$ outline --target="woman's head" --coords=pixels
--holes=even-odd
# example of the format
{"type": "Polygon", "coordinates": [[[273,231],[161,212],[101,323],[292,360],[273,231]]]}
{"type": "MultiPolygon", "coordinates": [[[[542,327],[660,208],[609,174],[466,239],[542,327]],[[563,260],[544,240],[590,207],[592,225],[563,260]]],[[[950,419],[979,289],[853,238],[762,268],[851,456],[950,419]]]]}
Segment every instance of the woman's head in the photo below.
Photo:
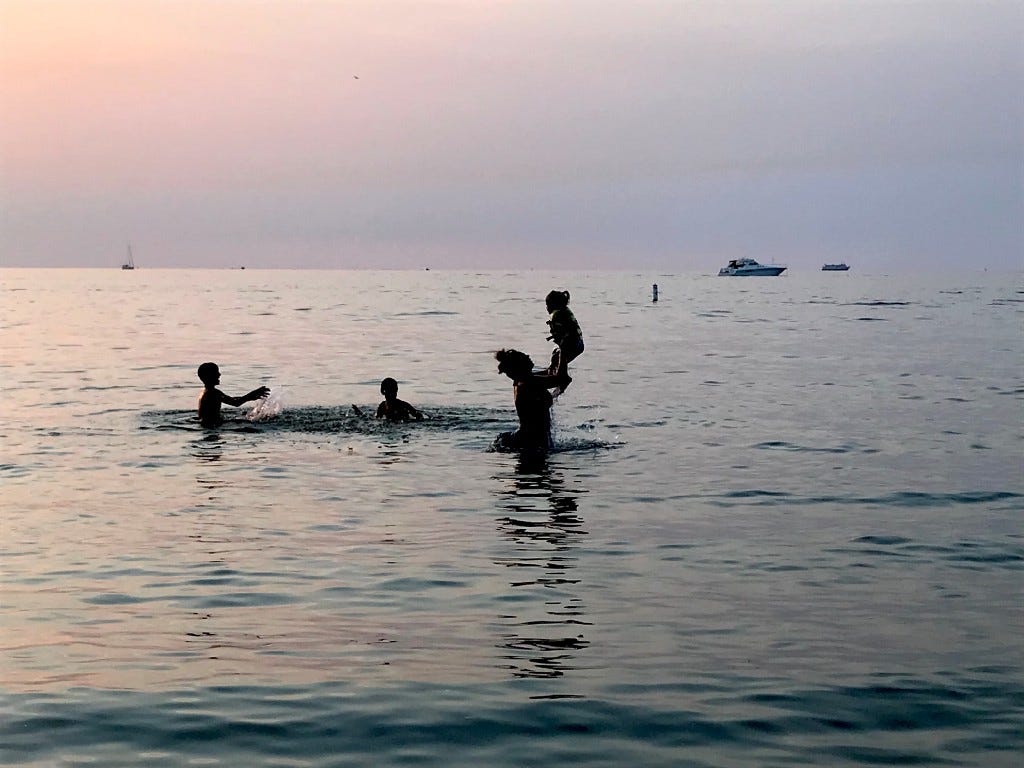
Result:
{"type": "Polygon", "coordinates": [[[529,356],[522,352],[514,349],[503,349],[495,352],[495,358],[498,362],[498,372],[506,375],[514,379],[521,378],[532,373],[534,365],[532,360],[529,356]]]}
{"type": "Polygon", "coordinates": [[[560,291],[552,290],[546,297],[545,302],[549,312],[566,307],[569,303],[570,295],[568,291],[560,291]]]}

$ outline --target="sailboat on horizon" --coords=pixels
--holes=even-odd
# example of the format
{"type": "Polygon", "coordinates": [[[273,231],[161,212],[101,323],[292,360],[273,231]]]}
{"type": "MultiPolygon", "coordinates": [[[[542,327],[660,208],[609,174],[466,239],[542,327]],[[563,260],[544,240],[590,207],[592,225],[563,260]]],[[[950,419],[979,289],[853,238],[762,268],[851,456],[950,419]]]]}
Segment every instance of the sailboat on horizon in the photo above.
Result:
{"type": "Polygon", "coordinates": [[[132,249],[130,243],[128,243],[127,250],[127,259],[121,266],[121,270],[134,270],[135,268],[133,257],[132,249]]]}

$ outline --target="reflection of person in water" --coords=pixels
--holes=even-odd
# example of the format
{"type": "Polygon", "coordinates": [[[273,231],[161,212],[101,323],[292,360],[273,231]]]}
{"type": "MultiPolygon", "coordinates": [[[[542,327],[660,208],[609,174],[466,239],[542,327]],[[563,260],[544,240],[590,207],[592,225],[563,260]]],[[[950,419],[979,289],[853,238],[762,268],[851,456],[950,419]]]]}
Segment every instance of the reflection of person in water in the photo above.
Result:
{"type": "Polygon", "coordinates": [[[513,380],[514,401],[520,425],[518,430],[499,434],[495,446],[501,450],[546,450],[552,447],[550,410],[552,403],[552,396],[548,390],[558,388],[559,384],[557,377],[545,373],[535,374],[532,359],[524,353],[513,349],[503,349],[495,353],[495,358],[498,362],[498,371],[513,380]]]}
{"type": "Polygon", "coordinates": [[[501,617],[502,633],[500,643],[502,666],[519,678],[560,678],[575,669],[575,658],[591,644],[584,634],[590,624],[580,593],[578,567],[580,539],[586,535],[578,509],[577,498],[582,489],[569,489],[561,473],[552,470],[542,455],[525,454],[517,463],[511,485],[505,484],[499,494],[499,503],[508,513],[496,521],[505,543],[505,553],[496,559],[496,564],[508,568],[510,587],[516,594],[516,599],[507,603],[510,612],[501,617]]]}

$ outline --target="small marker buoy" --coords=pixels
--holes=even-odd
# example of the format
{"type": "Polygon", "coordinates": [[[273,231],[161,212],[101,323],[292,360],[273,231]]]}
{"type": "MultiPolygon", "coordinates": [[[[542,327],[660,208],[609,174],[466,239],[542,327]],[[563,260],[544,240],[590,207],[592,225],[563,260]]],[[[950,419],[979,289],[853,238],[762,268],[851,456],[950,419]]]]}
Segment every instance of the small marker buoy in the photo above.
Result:
{"type": "Polygon", "coordinates": [[[652,287],[652,301],[657,303],[658,299],[658,286],[655,282],[652,287]]]}

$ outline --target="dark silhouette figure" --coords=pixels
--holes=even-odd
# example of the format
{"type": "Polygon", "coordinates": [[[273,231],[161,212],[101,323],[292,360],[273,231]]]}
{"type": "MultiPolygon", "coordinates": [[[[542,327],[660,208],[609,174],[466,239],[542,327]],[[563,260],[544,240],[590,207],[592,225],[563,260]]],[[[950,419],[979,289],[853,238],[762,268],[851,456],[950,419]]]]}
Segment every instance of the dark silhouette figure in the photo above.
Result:
{"type": "Polygon", "coordinates": [[[393,422],[405,422],[413,420],[419,421],[424,418],[424,414],[405,401],[397,398],[398,384],[395,379],[389,377],[382,380],[380,390],[386,399],[379,404],[376,414],[377,418],[383,418],[393,422]]]}
{"type": "Polygon", "coordinates": [[[205,387],[198,400],[198,413],[200,424],[204,427],[216,427],[222,424],[221,409],[222,402],[236,407],[248,402],[265,398],[270,391],[266,386],[262,386],[240,397],[233,397],[225,394],[216,387],[220,382],[220,372],[218,366],[210,361],[200,365],[197,372],[205,387]]]}
{"type": "Polygon", "coordinates": [[[559,385],[557,378],[548,373],[537,374],[533,372],[534,365],[532,359],[524,353],[513,349],[504,349],[495,353],[495,359],[499,362],[498,371],[513,380],[514,401],[520,425],[518,430],[500,434],[494,446],[500,450],[534,450],[545,451],[552,447],[550,410],[553,399],[548,389],[557,389],[559,385]]]}
{"type": "Polygon", "coordinates": [[[545,304],[550,316],[547,322],[551,332],[547,338],[557,344],[558,348],[553,351],[549,373],[558,378],[560,391],[564,391],[572,380],[567,371],[568,363],[584,352],[584,344],[580,327],[573,313],[568,307],[570,296],[568,291],[553,291],[546,296],[545,304]]]}

